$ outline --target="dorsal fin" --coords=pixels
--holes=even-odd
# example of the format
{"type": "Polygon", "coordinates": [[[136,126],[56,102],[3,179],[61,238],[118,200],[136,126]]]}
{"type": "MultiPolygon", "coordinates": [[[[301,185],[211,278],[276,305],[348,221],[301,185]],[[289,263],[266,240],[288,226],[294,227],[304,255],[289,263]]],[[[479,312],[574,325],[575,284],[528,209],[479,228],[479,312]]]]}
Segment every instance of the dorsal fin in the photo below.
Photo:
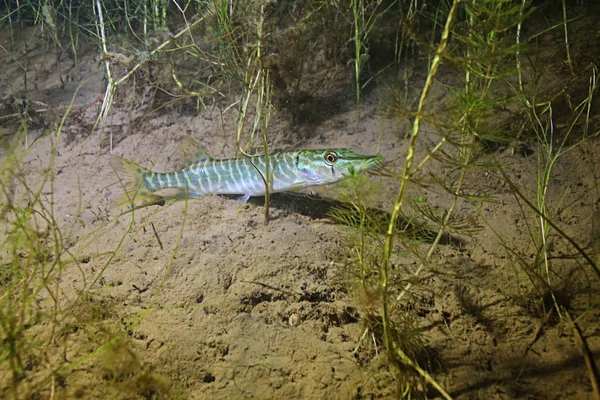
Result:
{"type": "Polygon", "coordinates": [[[176,170],[183,169],[191,165],[199,162],[213,159],[205,150],[199,142],[191,138],[187,138],[176,145],[176,149],[173,155],[173,164],[176,170]]]}

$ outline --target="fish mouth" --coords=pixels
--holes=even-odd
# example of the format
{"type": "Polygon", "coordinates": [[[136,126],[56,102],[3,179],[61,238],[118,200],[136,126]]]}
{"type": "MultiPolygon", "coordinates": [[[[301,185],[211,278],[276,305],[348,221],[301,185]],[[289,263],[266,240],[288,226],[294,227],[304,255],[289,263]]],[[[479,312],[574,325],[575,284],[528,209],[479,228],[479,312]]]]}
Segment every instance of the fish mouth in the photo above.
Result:
{"type": "Polygon", "coordinates": [[[383,156],[379,155],[369,158],[362,169],[370,175],[383,175],[381,171],[385,169],[385,160],[383,156]]]}
{"type": "Polygon", "coordinates": [[[374,165],[374,166],[378,167],[383,165],[385,160],[383,156],[379,155],[376,155],[372,161],[374,165]]]}
{"type": "Polygon", "coordinates": [[[383,166],[385,160],[383,156],[379,155],[360,155],[348,159],[345,161],[350,161],[352,165],[346,167],[346,172],[342,174],[353,173],[350,171],[361,172],[370,171],[374,169],[377,169],[383,166]]]}
{"type": "Polygon", "coordinates": [[[366,159],[366,163],[364,169],[370,169],[377,168],[381,167],[384,163],[385,160],[383,156],[379,155],[375,155],[377,156],[370,156],[370,157],[366,159]]]}

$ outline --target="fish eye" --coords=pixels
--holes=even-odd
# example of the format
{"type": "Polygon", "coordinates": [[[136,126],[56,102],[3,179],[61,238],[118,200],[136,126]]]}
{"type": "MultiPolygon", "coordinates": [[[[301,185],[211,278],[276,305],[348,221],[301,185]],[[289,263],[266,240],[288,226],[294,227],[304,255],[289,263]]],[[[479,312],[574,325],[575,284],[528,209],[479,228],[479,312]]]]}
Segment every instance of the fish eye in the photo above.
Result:
{"type": "Polygon", "coordinates": [[[325,163],[330,166],[336,163],[339,157],[337,153],[333,151],[329,151],[325,154],[324,159],[325,163]]]}

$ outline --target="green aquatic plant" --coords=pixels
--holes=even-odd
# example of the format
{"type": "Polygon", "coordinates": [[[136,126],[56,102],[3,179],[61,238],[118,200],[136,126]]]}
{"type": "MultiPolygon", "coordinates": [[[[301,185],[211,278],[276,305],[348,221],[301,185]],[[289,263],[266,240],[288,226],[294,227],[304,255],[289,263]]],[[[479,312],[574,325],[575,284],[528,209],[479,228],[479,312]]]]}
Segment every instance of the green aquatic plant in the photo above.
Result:
{"type": "MultiPolygon", "coordinates": [[[[25,146],[25,130],[20,128],[10,140],[3,138],[3,154],[0,166],[0,225],[2,232],[0,239],[0,358],[0,374],[6,377],[0,386],[0,391],[9,398],[27,398],[33,396],[50,396],[65,392],[62,383],[66,376],[73,376],[82,364],[94,366],[113,344],[127,337],[141,316],[135,314],[126,317],[134,322],[128,326],[122,326],[121,309],[99,290],[91,290],[102,281],[103,273],[110,267],[128,240],[126,229],[116,247],[101,254],[92,250],[107,232],[115,233],[110,221],[99,220],[96,227],[76,236],[72,232],[85,224],[83,215],[89,203],[80,202],[78,211],[66,221],[59,222],[55,194],[56,162],[59,144],[63,139],[63,128],[72,108],[77,91],[58,124],[40,140],[29,146],[25,146]],[[40,181],[29,181],[27,157],[33,146],[48,146],[49,159],[43,167],[40,181]],[[97,270],[85,267],[97,259],[103,266],[97,270]],[[64,281],[64,277],[68,275],[76,277],[74,286],[64,281]]],[[[166,377],[141,369],[131,378],[135,386],[131,386],[136,393],[161,389],[161,393],[175,393],[176,389],[164,384],[166,377]]]]}
{"type": "MultiPolygon", "coordinates": [[[[386,359],[396,368],[391,372],[397,376],[398,392],[406,395],[417,390],[417,376],[410,369],[400,368],[386,346],[383,330],[388,329],[388,340],[393,342],[406,358],[401,362],[415,369],[427,380],[437,385],[434,379],[414,361],[425,350],[421,335],[418,331],[416,315],[407,311],[400,303],[394,303],[387,308],[387,314],[382,314],[381,307],[384,300],[383,296],[392,296],[392,291],[384,292],[381,285],[383,277],[382,261],[385,254],[386,234],[392,216],[386,212],[371,207],[372,199],[380,190],[379,184],[364,175],[352,174],[338,189],[340,203],[330,209],[329,214],[333,220],[347,227],[344,231],[344,242],[340,256],[341,275],[357,305],[365,329],[354,351],[356,357],[359,353],[370,352],[373,358],[383,347],[383,354],[387,354],[386,359]]],[[[419,252],[417,248],[430,240],[417,213],[412,217],[403,214],[402,218],[396,217],[394,235],[402,246],[394,249],[394,259],[412,257],[419,252]]],[[[397,286],[401,281],[400,276],[404,275],[404,271],[394,268],[389,273],[397,286]]]]}
{"type": "Polygon", "coordinates": [[[395,5],[395,0],[386,4],[381,0],[370,1],[368,0],[350,0],[349,8],[351,9],[352,16],[354,51],[353,63],[354,65],[354,79],[356,103],[357,121],[360,121],[360,109],[361,93],[364,87],[362,80],[365,64],[369,58],[369,46],[370,34],[373,28],[377,25],[378,19],[383,17],[385,13],[395,5]]]}
{"type": "Polygon", "coordinates": [[[517,202],[522,203],[523,215],[529,219],[525,210],[530,209],[535,212],[535,229],[530,225],[530,235],[536,250],[533,263],[517,258],[541,299],[548,294],[552,299],[555,312],[562,318],[562,307],[554,292],[564,283],[555,281],[552,276],[561,276],[554,270],[552,251],[553,233],[557,233],[569,242],[577,250],[600,279],[600,271],[596,262],[567,234],[558,226],[557,221],[562,213],[579,204],[581,199],[567,200],[568,185],[557,201],[549,198],[549,188],[559,162],[569,153],[581,148],[589,141],[600,136],[600,130],[592,128],[590,119],[592,115],[591,106],[597,91],[597,67],[592,63],[586,70],[589,74],[589,82],[587,94],[579,104],[574,105],[570,113],[570,120],[566,125],[566,129],[559,134],[555,127],[552,101],[539,101],[534,97],[530,98],[525,91],[518,93],[522,102],[537,142],[537,166],[534,196],[529,196],[515,184],[510,176],[503,171],[504,177],[512,186],[517,202]]]}
{"type": "MultiPolygon", "coordinates": [[[[486,2],[466,3],[456,1],[447,9],[440,4],[435,14],[436,19],[442,16],[446,18],[436,47],[430,42],[430,64],[417,108],[411,115],[414,119],[402,170],[399,177],[399,187],[385,231],[385,240],[380,247],[382,252],[375,262],[379,286],[376,292],[380,309],[382,343],[392,363],[412,368],[447,398],[451,397],[417,362],[413,354],[405,350],[397,335],[395,315],[393,311],[397,306],[410,301],[410,295],[421,273],[431,267],[439,244],[451,234],[472,235],[481,229],[471,216],[461,216],[457,210],[459,204],[471,203],[475,212],[482,202],[494,200],[489,194],[469,191],[465,186],[468,175],[473,171],[494,167],[492,163],[484,161],[485,153],[499,144],[505,144],[515,139],[520,132],[509,132],[490,122],[495,110],[515,101],[515,96],[509,93],[510,87],[504,80],[515,73],[514,56],[517,47],[510,44],[507,39],[529,13],[519,4],[491,0],[486,2]],[[463,87],[452,87],[454,103],[445,116],[446,120],[430,118],[426,110],[429,94],[432,89],[438,69],[445,60],[463,71],[463,87]],[[410,188],[427,164],[436,161],[453,172],[447,175],[430,174],[436,187],[452,196],[448,206],[438,209],[425,202],[412,201],[408,195],[410,188]],[[398,222],[408,209],[428,223],[432,233],[422,251],[418,246],[411,247],[399,228],[398,222]],[[394,280],[393,259],[397,241],[408,251],[402,254],[411,258],[418,264],[414,270],[401,271],[410,277],[403,283],[394,280]],[[425,121],[432,122],[439,132],[439,141],[428,146],[424,153],[420,148],[421,124],[425,121]],[[416,160],[417,154],[424,154],[421,160],[416,160]]],[[[405,115],[406,105],[394,104],[387,110],[392,114],[405,115]]],[[[363,208],[363,218],[352,217],[355,227],[361,228],[368,219],[363,208]]]]}

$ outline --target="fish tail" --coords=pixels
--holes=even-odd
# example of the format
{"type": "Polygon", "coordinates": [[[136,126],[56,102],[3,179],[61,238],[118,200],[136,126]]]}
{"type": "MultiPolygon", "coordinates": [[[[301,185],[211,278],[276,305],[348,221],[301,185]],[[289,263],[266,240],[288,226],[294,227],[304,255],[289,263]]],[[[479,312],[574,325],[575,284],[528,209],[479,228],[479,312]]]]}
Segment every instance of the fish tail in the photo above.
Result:
{"type": "Polygon", "coordinates": [[[157,201],[146,186],[144,179],[145,174],[150,173],[150,171],[136,164],[121,157],[113,156],[111,162],[111,164],[119,180],[119,183],[125,192],[115,200],[115,206],[120,207],[128,205],[133,206],[136,201],[143,199],[145,204],[149,200],[153,202],[157,201]]]}

